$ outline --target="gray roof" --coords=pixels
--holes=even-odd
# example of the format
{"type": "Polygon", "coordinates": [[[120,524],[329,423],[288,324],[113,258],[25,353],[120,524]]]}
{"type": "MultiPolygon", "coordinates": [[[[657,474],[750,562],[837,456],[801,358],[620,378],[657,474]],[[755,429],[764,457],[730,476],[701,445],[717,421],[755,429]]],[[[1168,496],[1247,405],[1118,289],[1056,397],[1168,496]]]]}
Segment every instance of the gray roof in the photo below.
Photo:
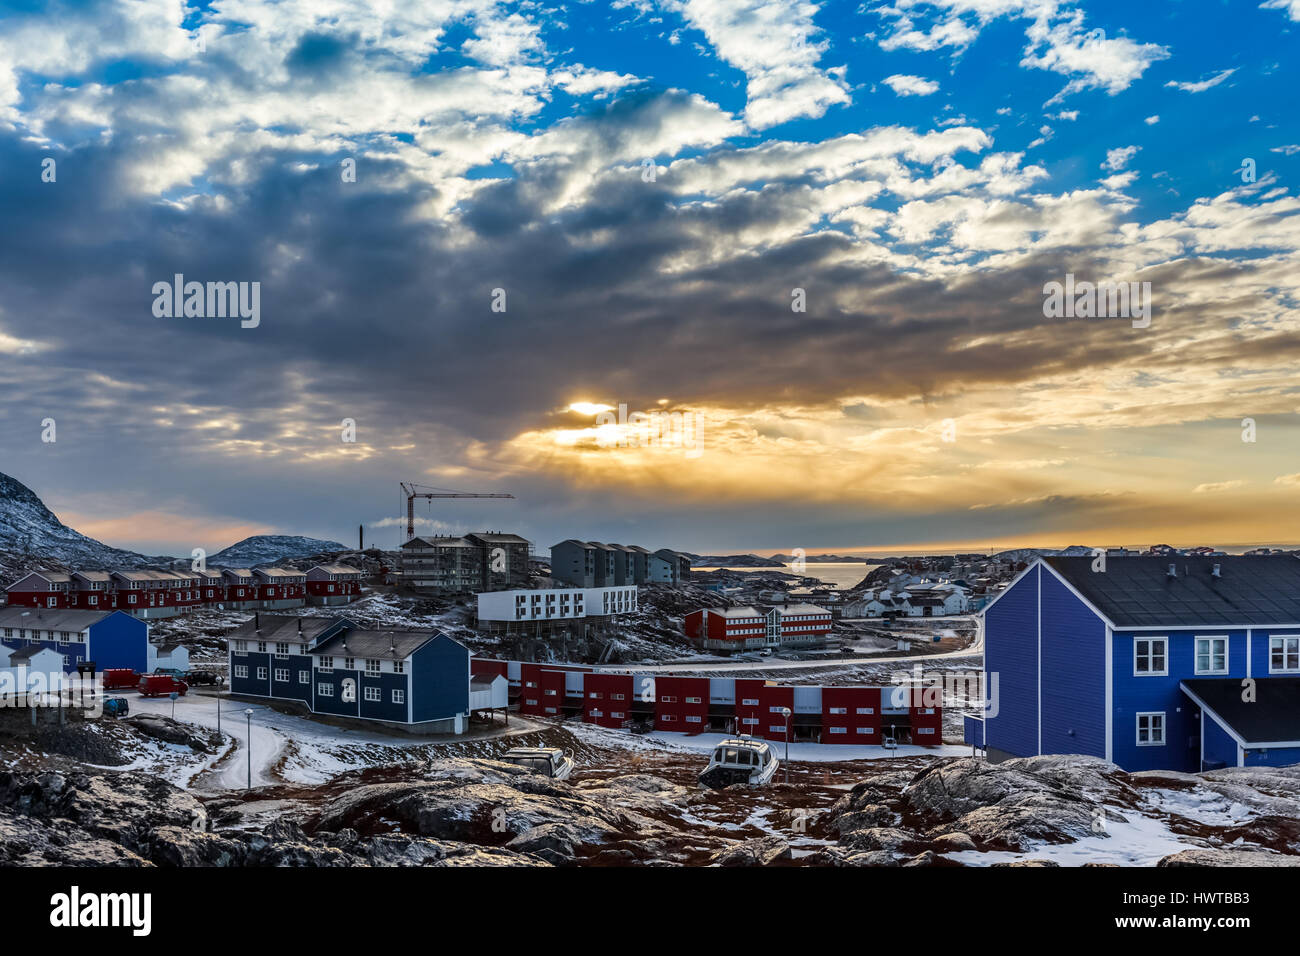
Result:
{"type": "Polygon", "coordinates": [[[0,610],[0,627],[10,627],[62,631],[81,631],[116,612],[69,609],[54,609],[24,608],[15,606],[0,610]]]}
{"type": "Polygon", "coordinates": [[[340,656],[368,659],[403,660],[429,642],[443,636],[438,630],[372,630],[350,629],[342,633],[329,638],[312,650],[312,654],[340,656]]]}
{"type": "Polygon", "coordinates": [[[341,564],[331,564],[327,565],[317,565],[310,569],[308,573],[312,571],[321,571],[331,574],[353,574],[360,575],[364,572],[354,567],[341,564]]]}
{"type": "Polygon", "coordinates": [[[270,578],[301,577],[305,576],[305,572],[277,567],[259,567],[254,569],[254,573],[270,578]]]}
{"type": "Polygon", "coordinates": [[[73,576],[90,581],[107,582],[111,580],[111,573],[104,571],[98,571],[92,570],[90,571],[74,571],[73,576]]]}
{"type": "Polygon", "coordinates": [[[473,548],[478,546],[462,537],[447,536],[443,537],[426,537],[416,536],[405,543],[400,547],[407,548],[415,546],[473,548]]]}
{"type": "Polygon", "coordinates": [[[310,642],[331,627],[340,623],[351,623],[341,616],[301,616],[264,614],[260,612],[228,636],[228,640],[257,640],[271,642],[310,642]]]}
{"type": "Polygon", "coordinates": [[[465,536],[490,543],[519,544],[530,544],[529,540],[513,533],[500,533],[474,532],[465,536]]]}
{"type": "Polygon", "coordinates": [[[1300,560],[1288,555],[1250,556],[1168,556],[1117,556],[1106,559],[1105,571],[1092,571],[1093,556],[1049,556],[1042,559],[1117,627],[1164,627],[1218,625],[1257,626],[1300,623],[1300,560]],[[1213,577],[1214,565],[1220,566],[1221,577],[1213,577]],[[1174,565],[1175,577],[1168,576],[1169,566],[1174,565]]]}

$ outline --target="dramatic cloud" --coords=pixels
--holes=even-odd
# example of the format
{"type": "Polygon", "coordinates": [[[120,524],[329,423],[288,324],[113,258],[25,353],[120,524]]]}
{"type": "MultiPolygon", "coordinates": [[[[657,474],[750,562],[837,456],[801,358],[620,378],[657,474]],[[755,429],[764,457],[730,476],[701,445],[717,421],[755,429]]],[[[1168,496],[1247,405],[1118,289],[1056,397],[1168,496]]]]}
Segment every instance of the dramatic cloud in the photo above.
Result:
{"type": "MultiPolygon", "coordinates": [[[[362,522],[386,545],[401,536],[399,480],[518,495],[516,501],[450,501],[418,516],[422,529],[513,528],[546,546],[565,536],[626,539],[699,550],[1048,542],[1245,541],[1292,535],[1296,434],[1295,366],[1300,357],[1300,209],[1288,141],[1264,105],[1271,80],[1244,71],[1218,95],[1245,97],[1230,154],[1185,154],[1201,123],[1193,99],[1145,83],[1164,117],[1157,131],[1142,121],[1156,106],[1129,88],[1165,48],[1094,34],[1074,5],[1005,0],[894,4],[877,44],[834,38],[815,4],[714,3],[537,9],[470,0],[405,6],[226,0],[197,12],[177,4],[66,4],[52,13],[11,15],[0,40],[0,262],[0,377],[7,472],[29,483],[83,530],[147,552],[217,549],[244,532],[276,530],[351,541],[362,522]],[[1044,318],[1043,285],[1069,276],[1081,282],[1151,282],[1153,320],[1044,318]],[[154,315],[155,284],[259,282],[260,324],[242,329],[236,316],[154,315]],[[980,29],[999,17],[1024,23],[1000,58],[1036,88],[990,102],[968,93],[986,66],[949,55],[994,38],[980,29]],[[933,96],[865,94],[891,68],[947,78],[933,96]],[[621,408],[664,425],[668,439],[643,443],[635,426],[597,419],[621,408]],[[1129,167],[1138,152],[1187,198],[1171,197],[1129,167]],[[1079,97],[1066,109],[1043,107],[1062,78],[1079,97]],[[1260,160],[1249,183],[1233,170],[1243,155],[1260,160]],[[39,440],[45,417],[58,420],[58,442],[39,440]],[[1242,442],[1242,419],[1258,422],[1258,441],[1242,442]]],[[[884,81],[901,94],[938,84],[899,72],[884,81]]]]}

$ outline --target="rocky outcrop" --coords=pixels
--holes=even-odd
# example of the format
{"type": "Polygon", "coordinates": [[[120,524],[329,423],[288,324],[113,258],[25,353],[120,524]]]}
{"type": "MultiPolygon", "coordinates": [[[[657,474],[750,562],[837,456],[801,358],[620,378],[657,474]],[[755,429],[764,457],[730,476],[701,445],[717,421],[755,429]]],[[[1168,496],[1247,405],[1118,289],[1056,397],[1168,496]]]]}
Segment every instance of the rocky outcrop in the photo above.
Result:
{"type": "Polygon", "coordinates": [[[1115,806],[1135,806],[1140,798],[1115,765],[1090,757],[1031,757],[994,764],[968,758],[936,765],[918,774],[903,796],[903,821],[933,837],[951,833],[965,833],[979,848],[1022,851],[1041,843],[1066,843],[1088,836],[1105,836],[1107,821],[1123,820],[1115,806]]]}
{"type": "Polygon", "coordinates": [[[1300,866],[1300,856],[1276,854],[1261,850],[1234,848],[1208,848],[1206,849],[1190,849],[1162,858],[1156,865],[1162,867],[1295,867],[1300,866]]]}
{"type": "Polygon", "coordinates": [[[733,847],[715,853],[711,859],[711,863],[723,867],[746,866],[770,866],[782,863],[788,863],[792,858],[791,846],[781,837],[768,837],[748,841],[733,847]]]}

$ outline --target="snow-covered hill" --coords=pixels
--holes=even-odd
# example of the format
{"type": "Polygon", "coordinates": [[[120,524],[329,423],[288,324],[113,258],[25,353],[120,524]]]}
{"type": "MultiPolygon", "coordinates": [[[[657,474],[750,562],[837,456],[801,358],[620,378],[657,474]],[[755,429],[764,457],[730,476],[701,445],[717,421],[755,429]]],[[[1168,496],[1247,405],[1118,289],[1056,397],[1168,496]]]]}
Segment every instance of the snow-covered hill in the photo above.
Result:
{"type": "Polygon", "coordinates": [[[272,564],[280,560],[318,554],[324,552],[338,552],[347,550],[347,546],[341,543],[301,536],[285,535],[258,535],[249,537],[207,558],[208,563],[216,566],[239,567],[272,564]]]}
{"type": "Polygon", "coordinates": [[[83,569],[100,569],[110,567],[133,567],[172,560],[166,557],[150,556],[111,547],[67,527],[51,512],[31,489],[10,476],[0,473],[0,572],[8,573],[56,563],[83,569]]]}

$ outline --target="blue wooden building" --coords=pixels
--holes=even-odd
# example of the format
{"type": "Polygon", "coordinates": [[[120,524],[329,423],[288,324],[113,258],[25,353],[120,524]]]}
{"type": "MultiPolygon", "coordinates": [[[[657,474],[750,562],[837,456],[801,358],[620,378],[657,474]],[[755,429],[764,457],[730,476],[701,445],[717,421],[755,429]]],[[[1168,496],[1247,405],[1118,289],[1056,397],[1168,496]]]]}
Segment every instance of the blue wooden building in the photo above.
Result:
{"type": "Polygon", "coordinates": [[[112,668],[126,668],[144,672],[148,661],[148,624],[122,611],[100,611],[21,607],[0,608],[0,642],[12,650],[40,647],[50,648],[62,655],[65,672],[75,671],[78,664],[93,662],[99,672],[112,668]]]}
{"type": "Polygon", "coordinates": [[[366,630],[344,617],[296,617],[260,614],[229,636],[230,693],[298,702],[312,713],[379,722],[402,730],[425,733],[463,733],[470,713],[470,653],[467,647],[435,630],[366,630]]]}
{"type": "Polygon", "coordinates": [[[982,719],[967,719],[966,743],[985,748],[990,759],[1074,752],[1105,758],[1130,771],[1161,769],[1194,771],[1225,766],[1282,765],[1300,762],[1300,560],[1285,555],[1196,557],[1175,555],[1158,557],[1047,557],[1038,559],[984,609],[986,711],[982,719]]]}

